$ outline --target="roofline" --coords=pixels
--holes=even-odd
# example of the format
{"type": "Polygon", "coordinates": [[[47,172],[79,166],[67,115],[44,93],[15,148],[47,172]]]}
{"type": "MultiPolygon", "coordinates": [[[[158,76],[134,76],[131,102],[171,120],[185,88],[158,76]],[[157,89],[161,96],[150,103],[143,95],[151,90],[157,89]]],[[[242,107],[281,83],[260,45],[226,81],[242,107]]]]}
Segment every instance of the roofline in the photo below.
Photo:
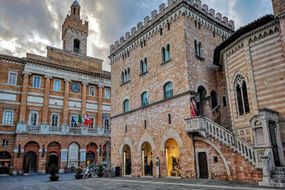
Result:
{"type": "Polygon", "coordinates": [[[214,56],[213,63],[218,66],[221,66],[220,62],[221,54],[222,50],[223,50],[235,41],[245,34],[258,28],[270,22],[275,20],[276,18],[274,15],[270,14],[271,15],[266,15],[244,26],[239,29],[234,33],[226,40],[214,49],[214,56]]]}

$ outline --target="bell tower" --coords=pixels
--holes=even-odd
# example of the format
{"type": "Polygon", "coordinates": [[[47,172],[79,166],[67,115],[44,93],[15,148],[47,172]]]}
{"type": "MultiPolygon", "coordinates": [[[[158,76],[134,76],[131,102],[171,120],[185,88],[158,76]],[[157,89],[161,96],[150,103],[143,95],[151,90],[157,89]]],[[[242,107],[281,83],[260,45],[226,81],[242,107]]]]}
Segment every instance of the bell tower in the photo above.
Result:
{"type": "Polygon", "coordinates": [[[272,4],[275,17],[276,16],[280,16],[280,15],[285,13],[285,0],[272,0],[272,4]]]}
{"type": "Polygon", "coordinates": [[[77,0],[76,0],[72,3],[71,7],[71,11],[70,15],[67,15],[64,22],[62,26],[62,33],[63,49],[68,52],[72,52],[73,53],[86,55],[87,49],[88,26],[88,21],[83,21],[80,17],[80,9],[81,9],[80,5],[77,0]]]}

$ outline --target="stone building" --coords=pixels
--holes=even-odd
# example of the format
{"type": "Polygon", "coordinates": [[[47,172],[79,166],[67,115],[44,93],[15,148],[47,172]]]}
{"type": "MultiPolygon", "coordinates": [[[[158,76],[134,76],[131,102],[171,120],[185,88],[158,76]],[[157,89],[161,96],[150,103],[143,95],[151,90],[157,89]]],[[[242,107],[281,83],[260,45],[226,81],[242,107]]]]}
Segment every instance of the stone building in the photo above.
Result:
{"type": "MultiPolygon", "coordinates": [[[[274,107],[262,102],[257,96],[261,96],[257,90],[252,87],[257,81],[253,76],[253,58],[259,61],[263,58],[271,59],[269,51],[278,53],[279,58],[274,62],[278,68],[284,68],[281,63],[284,57],[280,32],[280,24],[278,17],[270,16],[271,20],[259,20],[235,32],[233,21],[209,8],[199,0],[168,0],[168,7],[164,4],[159,6],[159,12],[155,10],[151,13],[151,17],[145,17],[144,22],[140,22],[110,47],[110,56],[112,71],[112,114],[111,119],[112,135],[112,163],[114,167],[121,167],[122,175],[163,177],[167,176],[187,178],[202,178],[221,179],[254,182],[266,181],[267,168],[270,158],[265,156],[275,151],[267,144],[259,144],[261,139],[265,142],[270,142],[268,133],[260,136],[260,130],[269,131],[269,122],[274,125],[280,166],[284,164],[283,150],[279,130],[282,126],[282,107],[276,109],[280,103],[277,99],[281,94],[282,89],[281,80],[274,96],[268,96],[265,92],[261,99],[269,101],[275,97],[274,107]],[[241,45],[240,39],[250,38],[248,32],[253,34],[252,40],[264,38],[257,36],[257,27],[266,28],[268,41],[261,45],[257,40],[251,50],[247,44],[241,45]],[[274,35],[280,46],[276,49],[266,45],[276,46],[272,40],[274,35]],[[233,90],[233,83],[238,90],[238,95],[233,90]],[[235,53],[243,50],[243,54],[235,53]],[[251,64],[245,64],[248,60],[251,64]],[[262,48],[263,44],[267,49],[262,48]]],[[[271,75],[282,78],[282,69],[271,75]]],[[[260,65],[259,74],[268,73],[260,65]]],[[[270,77],[269,73],[263,77],[270,77]]],[[[272,85],[268,80],[268,87],[272,85]]]]}
{"type": "Polygon", "coordinates": [[[56,164],[60,168],[60,172],[68,171],[72,167],[82,166],[109,159],[110,137],[110,130],[109,121],[111,100],[110,73],[102,70],[102,60],[86,56],[87,47],[88,23],[80,19],[80,4],[75,0],[71,7],[71,14],[67,16],[62,27],[63,50],[52,47],[47,47],[47,57],[29,54],[24,58],[19,58],[6,55],[0,55],[0,118],[1,122],[0,133],[1,144],[0,149],[0,173],[11,173],[15,174],[28,173],[45,173],[49,165],[56,164]]]}

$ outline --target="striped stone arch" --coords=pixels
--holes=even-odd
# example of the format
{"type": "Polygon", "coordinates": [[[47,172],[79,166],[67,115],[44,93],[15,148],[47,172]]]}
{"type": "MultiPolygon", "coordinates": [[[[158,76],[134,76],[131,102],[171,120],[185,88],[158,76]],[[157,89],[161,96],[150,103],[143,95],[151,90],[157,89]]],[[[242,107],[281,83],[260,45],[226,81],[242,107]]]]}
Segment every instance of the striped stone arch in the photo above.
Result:
{"type": "Polygon", "coordinates": [[[150,144],[153,151],[154,149],[155,151],[155,144],[153,139],[154,139],[153,137],[146,133],[141,137],[139,144],[138,142],[138,144],[137,148],[138,152],[141,152],[142,145],[146,142],[150,144]]]}
{"type": "Polygon", "coordinates": [[[130,138],[126,137],[125,137],[122,142],[119,149],[119,154],[122,155],[124,146],[127,145],[130,147],[132,153],[133,151],[132,152],[133,144],[131,139],[130,138]]]}
{"type": "Polygon", "coordinates": [[[179,133],[172,129],[168,129],[164,134],[162,138],[161,145],[160,147],[161,151],[164,151],[166,142],[170,139],[174,139],[177,143],[179,147],[180,150],[183,149],[183,142],[179,133]]]}

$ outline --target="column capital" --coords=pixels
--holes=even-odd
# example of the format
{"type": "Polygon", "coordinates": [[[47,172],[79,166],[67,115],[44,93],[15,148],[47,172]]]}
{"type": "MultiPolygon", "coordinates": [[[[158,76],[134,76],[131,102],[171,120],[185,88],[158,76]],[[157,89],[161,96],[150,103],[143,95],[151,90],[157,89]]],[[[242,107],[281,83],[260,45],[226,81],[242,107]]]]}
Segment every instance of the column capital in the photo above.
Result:
{"type": "Polygon", "coordinates": [[[25,75],[32,75],[32,73],[27,71],[23,71],[22,74],[25,75]]]}
{"type": "Polygon", "coordinates": [[[88,85],[89,83],[86,81],[82,81],[83,86],[84,85],[88,85]]]}
{"type": "Polygon", "coordinates": [[[67,82],[71,82],[71,79],[69,78],[65,78],[64,81],[67,82]]]}
{"type": "Polygon", "coordinates": [[[44,78],[48,79],[52,79],[53,77],[50,75],[45,75],[44,78]]]}

